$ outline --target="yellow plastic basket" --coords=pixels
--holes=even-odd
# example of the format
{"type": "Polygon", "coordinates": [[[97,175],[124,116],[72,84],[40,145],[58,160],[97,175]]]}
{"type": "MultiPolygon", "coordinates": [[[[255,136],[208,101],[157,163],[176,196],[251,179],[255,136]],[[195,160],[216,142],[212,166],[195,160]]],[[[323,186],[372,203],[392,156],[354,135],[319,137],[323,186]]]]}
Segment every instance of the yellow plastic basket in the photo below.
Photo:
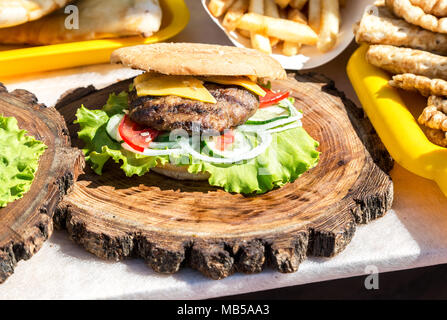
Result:
{"type": "Polygon", "coordinates": [[[189,21],[189,11],[183,0],[159,0],[163,11],[162,25],[159,31],[150,37],[144,38],[139,36],[87,41],[23,48],[4,51],[0,52],[0,80],[3,78],[22,74],[74,67],[84,65],[103,63],[108,62],[112,51],[121,47],[142,44],[148,44],[162,41],[174,36],[185,28],[189,21]]]}
{"type": "Polygon", "coordinates": [[[435,181],[447,197],[447,149],[436,145],[430,142],[418,124],[416,118],[422,111],[424,100],[412,93],[404,94],[389,85],[390,75],[382,70],[369,64],[364,57],[369,46],[363,44],[351,57],[347,66],[347,73],[361,103],[370,120],[387,149],[398,164],[417,175],[435,181]],[[413,110],[417,104],[419,110],[413,110]]]}

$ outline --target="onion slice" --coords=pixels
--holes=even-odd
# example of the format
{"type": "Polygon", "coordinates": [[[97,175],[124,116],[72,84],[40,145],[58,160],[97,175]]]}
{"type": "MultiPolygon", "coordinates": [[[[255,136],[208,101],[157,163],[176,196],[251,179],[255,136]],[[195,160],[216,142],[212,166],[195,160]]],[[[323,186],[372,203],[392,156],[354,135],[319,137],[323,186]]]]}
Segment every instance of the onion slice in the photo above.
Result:
{"type": "Polygon", "coordinates": [[[125,149],[132,152],[143,155],[148,156],[159,156],[177,154],[179,153],[183,150],[179,148],[177,149],[168,149],[162,150],[146,148],[141,152],[134,149],[129,145],[126,143],[122,143],[121,146],[125,149]]]}
{"type": "Polygon", "coordinates": [[[179,142],[185,152],[190,154],[193,157],[197,159],[205,162],[221,164],[229,164],[236,163],[240,161],[247,160],[254,158],[265,152],[266,149],[268,148],[272,141],[272,137],[269,133],[263,132],[258,134],[262,141],[254,148],[248,152],[240,155],[229,158],[217,158],[204,155],[198,152],[192,148],[188,141],[184,139],[179,142]]]}
{"type": "Polygon", "coordinates": [[[178,142],[151,142],[149,146],[152,149],[160,149],[169,148],[173,148],[178,146],[178,142]]]}

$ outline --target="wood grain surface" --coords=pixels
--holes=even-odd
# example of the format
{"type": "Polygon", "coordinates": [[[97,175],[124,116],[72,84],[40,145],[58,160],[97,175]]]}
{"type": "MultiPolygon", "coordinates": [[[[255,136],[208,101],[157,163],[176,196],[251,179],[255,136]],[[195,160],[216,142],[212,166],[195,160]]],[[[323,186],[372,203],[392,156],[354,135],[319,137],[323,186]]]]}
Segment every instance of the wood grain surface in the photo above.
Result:
{"type": "MultiPolygon", "coordinates": [[[[118,260],[130,257],[141,257],[157,272],[174,273],[184,266],[189,266],[214,279],[221,279],[235,272],[256,273],[269,266],[281,272],[295,272],[307,255],[330,257],[342,251],[350,241],[358,223],[366,223],[383,215],[391,208],[393,197],[393,185],[391,179],[381,168],[388,172],[392,166],[392,161],[362,111],[335,89],[332,82],[321,75],[307,74],[273,82],[273,89],[289,90],[296,99],[296,108],[304,110],[303,126],[320,144],[321,158],[318,165],[294,182],[263,195],[249,196],[228,193],[205,182],[178,181],[153,173],[138,177],[127,178],[117,164],[108,163],[102,176],[96,175],[89,169],[80,177],[73,190],[59,205],[55,219],[56,225],[67,229],[71,239],[101,258],[118,260]],[[365,147],[369,148],[375,162],[365,147]]],[[[74,146],[83,146],[77,138],[78,126],[73,124],[75,110],[82,104],[89,108],[102,108],[111,92],[120,92],[128,87],[130,79],[98,91],[91,87],[77,90],[65,95],[56,106],[66,120],[74,146]]]]}
{"type": "Polygon", "coordinates": [[[29,134],[46,144],[48,148],[41,157],[36,175],[30,190],[20,199],[15,201],[0,209],[0,283],[4,282],[13,272],[18,261],[28,259],[39,250],[45,240],[51,235],[53,228],[53,216],[56,206],[71,187],[84,166],[84,158],[80,150],[72,147],[64,120],[55,108],[48,108],[37,103],[36,96],[24,90],[18,90],[8,93],[5,87],[0,82],[0,114],[9,117],[15,117],[18,121],[19,128],[27,130],[29,134]]]}

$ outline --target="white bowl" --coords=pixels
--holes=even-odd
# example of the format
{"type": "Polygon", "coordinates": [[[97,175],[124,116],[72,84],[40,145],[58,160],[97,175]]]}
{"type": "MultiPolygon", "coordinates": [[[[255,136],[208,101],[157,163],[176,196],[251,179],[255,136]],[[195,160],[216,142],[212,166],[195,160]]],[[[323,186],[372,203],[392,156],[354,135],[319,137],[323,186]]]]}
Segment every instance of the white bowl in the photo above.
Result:
{"type": "MultiPolygon", "coordinates": [[[[278,60],[285,69],[294,70],[308,69],[315,68],[327,63],[332,60],[345,50],[354,37],[353,30],[353,26],[361,17],[366,7],[374,2],[373,0],[348,0],[345,8],[341,8],[341,24],[338,42],[335,48],[325,53],[320,52],[316,47],[310,46],[303,46],[298,55],[290,57],[281,54],[281,51],[275,48],[271,56],[278,60]]],[[[210,0],[202,0],[202,4],[208,14],[211,18],[227,36],[232,43],[238,47],[251,47],[249,39],[243,37],[236,32],[229,32],[222,26],[221,22],[224,17],[216,18],[209,12],[207,4],[210,0]]]]}

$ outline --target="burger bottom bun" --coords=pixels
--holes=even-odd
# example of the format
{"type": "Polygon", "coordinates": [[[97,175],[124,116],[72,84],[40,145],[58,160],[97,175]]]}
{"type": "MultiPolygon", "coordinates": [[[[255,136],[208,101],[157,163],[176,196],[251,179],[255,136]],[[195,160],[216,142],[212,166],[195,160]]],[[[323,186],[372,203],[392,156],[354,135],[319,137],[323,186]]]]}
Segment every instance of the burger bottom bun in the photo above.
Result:
{"type": "Polygon", "coordinates": [[[210,176],[209,172],[196,173],[192,173],[188,172],[188,166],[178,166],[168,163],[164,165],[159,165],[151,169],[155,172],[177,180],[191,180],[196,181],[207,180],[210,176]]]}

